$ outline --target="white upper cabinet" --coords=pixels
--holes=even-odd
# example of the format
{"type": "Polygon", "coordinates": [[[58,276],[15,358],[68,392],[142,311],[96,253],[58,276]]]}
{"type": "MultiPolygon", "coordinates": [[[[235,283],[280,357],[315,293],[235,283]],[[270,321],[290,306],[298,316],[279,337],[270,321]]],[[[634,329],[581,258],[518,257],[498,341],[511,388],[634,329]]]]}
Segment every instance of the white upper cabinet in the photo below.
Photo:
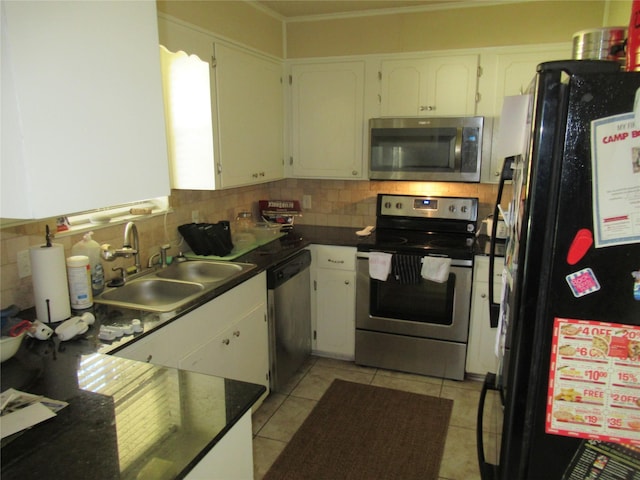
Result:
{"type": "Polygon", "coordinates": [[[380,79],[381,116],[462,116],[475,114],[479,55],[449,55],[432,57],[397,59],[386,59],[381,62],[380,79]]]}
{"type": "Polygon", "coordinates": [[[170,192],[158,46],[157,20],[155,2],[86,2],[70,1],[48,2],[2,1],[2,139],[1,218],[46,218],[166,195],[170,192]]]}
{"type": "Polygon", "coordinates": [[[537,65],[547,61],[561,60],[571,58],[571,43],[561,44],[524,46],[488,51],[482,54],[482,61],[483,75],[480,80],[481,101],[479,105],[478,114],[496,118],[493,122],[492,143],[493,147],[491,156],[483,159],[483,165],[481,181],[485,183],[498,183],[504,159],[497,158],[495,154],[495,143],[499,135],[500,122],[503,100],[505,96],[520,95],[526,93],[535,77],[537,65]]]}
{"type": "Polygon", "coordinates": [[[291,116],[290,121],[291,143],[290,173],[294,177],[306,178],[361,179],[366,177],[363,167],[363,146],[365,142],[366,122],[364,115],[364,96],[365,60],[339,62],[295,63],[291,66],[290,92],[291,98],[291,116]]]}
{"type": "Polygon", "coordinates": [[[167,50],[166,61],[163,55],[163,73],[170,154],[172,187],[178,189],[192,189],[209,190],[254,184],[281,179],[284,175],[284,106],[282,76],[282,62],[218,40],[214,36],[171,19],[159,17],[160,42],[167,50]],[[183,108],[189,103],[190,109],[183,108]]]}
{"type": "Polygon", "coordinates": [[[220,168],[221,184],[223,188],[246,185],[276,180],[284,178],[284,133],[282,63],[227,45],[215,43],[215,68],[217,92],[220,168]]]}

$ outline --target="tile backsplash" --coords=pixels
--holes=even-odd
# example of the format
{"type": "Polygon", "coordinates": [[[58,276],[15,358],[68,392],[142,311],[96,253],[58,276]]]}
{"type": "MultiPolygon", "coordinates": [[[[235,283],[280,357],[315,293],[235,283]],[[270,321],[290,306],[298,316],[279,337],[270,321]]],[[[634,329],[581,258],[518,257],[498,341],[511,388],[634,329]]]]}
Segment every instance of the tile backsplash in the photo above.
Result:
{"type": "MultiPolygon", "coordinates": [[[[311,208],[305,209],[302,216],[295,219],[295,223],[326,226],[361,227],[375,224],[376,197],[378,193],[400,193],[404,194],[478,197],[480,204],[479,219],[490,213],[497,191],[497,185],[481,184],[424,182],[358,181],[287,179],[265,184],[218,191],[195,191],[173,190],[169,201],[174,212],[164,215],[136,220],[140,239],[142,265],[146,265],[150,256],[159,251],[160,245],[171,243],[170,255],[175,255],[181,250],[189,248],[182,241],[176,227],[182,224],[192,222],[192,213],[197,212],[199,221],[214,223],[221,220],[233,220],[238,212],[250,209],[258,219],[257,202],[262,199],[300,200],[301,206],[303,195],[310,196],[311,208]]],[[[18,266],[18,254],[44,242],[45,225],[55,228],[55,218],[12,227],[0,228],[0,272],[1,304],[2,309],[14,303],[23,309],[34,305],[31,275],[20,278],[18,266]]],[[[124,224],[106,226],[95,226],[93,238],[100,244],[109,243],[116,247],[122,246],[124,224]]],[[[82,233],[56,236],[54,242],[64,245],[66,256],[70,255],[71,246],[82,238],[82,233]]],[[[112,262],[103,262],[107,279],[114,277],[113,267],[132,265],[132,259],[119,259],[112,262]]]]}

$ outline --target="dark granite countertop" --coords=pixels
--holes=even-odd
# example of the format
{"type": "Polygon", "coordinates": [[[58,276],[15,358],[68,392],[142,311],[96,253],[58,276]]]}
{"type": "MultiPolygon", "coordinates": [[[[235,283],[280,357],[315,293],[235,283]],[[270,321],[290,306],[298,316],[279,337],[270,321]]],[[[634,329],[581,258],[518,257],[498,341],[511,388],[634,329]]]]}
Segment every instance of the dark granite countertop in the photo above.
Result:
{"type": "Polygon", "coordinates": [[[87,335],[62,343],[55,337],[43,342],[27,337],[18,354],[2,364],[2,391],[11,388],[68,402],[68,406],[59,411],[55,417],[3,440],[1,450],[2,478],[21,480],[51,478],[135,479],[150,462],[159,462],[178,479],[186,475],[251,407],[266,390],[263,386],[139,362],[97,353],[95,335],[87,335]]]}
{"type": "MultiPolygon", "coordinates": [[[[56,337],[44,342],[27,337],[16,356],[2,364],[1,390],[12,388],[69,402],[56,417],[3,441],[1,455],[3,479],[67,478],[132,479],[153,458],[167,459],[179,478],[186,474],[218,441],[264,392],[263,386],[246,383],[128,360],[110,355],[168,323],[176,321],[184,314],[271,267],[277,265],[310,244],[320,244],[356,247],[360,243],[375,243],[375,233],[368,237],[358,237],[355,233],[358,228],[297,225],[288,235],[260,247],[235,260],[239,262],[254,263],[257,267],[179,312],[161,314],[97,305],[92,308],[97,320],[87,333],[67,342],[60,342],[56,337]],[[142,320],[143,332],[125,336],[113,342],[100,341],[97,337],[100,325],[128,324],[134,317],[142,320]]],[[[477,254],[485,254],[487,241],[479,238],[477,254]]],[[[33,319],[36,313],[31,309],[22,317],[33,319]]]]}
{"type": "MultiPolygon", "coordinates": [[[[326,243],[355,246],[355,229],[334,227],[311,227],[301,226],[280,239],[239,257],[237,261],[257,264],[257,268],[227,284],[179,312],[161,314],[97,305],[92,308],[96,321],[85,334],[63,343],[55,336],[46,342],[26,337],[17,355],[1,364],[1,391],[11,388],[68,402],[68,406],[58,412],[57,416],[2,441],[1,458],[3,479],[79,478],[118,479],[135,478],[148,461],[161,459],[180,479],[199,461],[259,398],[266,389],[262,386],[129,360],[110,355],[168,323],[179,320],[182,315],[267,269],[280,263],[311,243],[326,243]],[[99,325],[123,325],[135,318],[142,320],[143,332],[124,336],[112,342],[98,340],[99,325]]],[[[22,318],[35,319],[34,308],[20,313],[22,318]]]]}

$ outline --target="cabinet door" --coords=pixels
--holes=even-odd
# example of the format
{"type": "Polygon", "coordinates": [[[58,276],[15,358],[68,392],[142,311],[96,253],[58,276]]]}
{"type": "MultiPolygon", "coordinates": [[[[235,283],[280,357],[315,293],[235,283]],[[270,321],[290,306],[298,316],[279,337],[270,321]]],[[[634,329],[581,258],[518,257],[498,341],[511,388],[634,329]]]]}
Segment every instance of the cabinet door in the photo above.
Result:
{"type": "Polygon", "coordinates": [[[171,83],[188,82],[185,87],[174,87],[166,97],[172,179],[172,188],[209,190],[261,183],[281,179],[284,175],[284,105],[281,62],[239,47],[220,42],[212,35],[161,17],[159,21],[161,44],[174,53],[183,51],[198,58],[190,58],[194,65],[188,75],[184,68],[170,76],[165,73],[165,93],[171,83]],[[193,108],[187,109],[184,105],[193,100],[193,108]],[[204,68],[197,68],[198,59],[204,68]]]}
{"type": "MultiPolygon", "coordinates": [[[[489,257],[477,256],[474,262],[474,278],[472,290],[472,294],[470,320],[469,339],[467,351],[466,368],[467,373],[485,376],[487,372],[497,372],[498,360],[495,354],[495,347],[497,328],[490,328],[488,279],[489,257]]],[[[494,284],[494,301],[499,303],[501,295],[502,267],[504,261],[501,257],[495,259],[494,284]]]]}
{"type": "Polygon", "coordinates": [[[232,328],[231,338],[234,343],[234,375],[230,378],[237,378],[243,381],[263,385],[269,389],[269,377],[268,328],[266,306],[262,304],[251,311],[232,328]]]}
{"type": "Polygon", "coordinates": [[[181,333],[180,329],[176,323],[172,323],[143,338],[132,343],[113,355],[123,358],[160,365],[173,368],[178,368],[180,353],[179,349],[166,347],[180,341],[180,336],[184,337],[185,333],[181,333]]]}
{"type": "MultiPolygon", "coordinates": [[[[526,93],[535,77],[537,65],[543,62],[571,58],[571,46],[567,46],[541,47],[534,50],[525,50],[518,52],[501,53],[496,55],[495,62],[495,96],[492,110],[497,118],[493,123],[493,141],[494,147],[499,135],[500,116],[502,109],[504,96],[520,95],[526,93]]],[[[483,171],[482,181],[486,183],[498,183],[504,159],[496,157],[495,152],[491,155],[490,169],[483,171]]]]}
{"type": "Polygon", "coordinates": [[[461,56],[436,57],[417,59],[383,60],[381,64],[381,115],[386,116],[430,116],[473,115],[475,111],[477,85],[478,55],[465,55],[461,56]]]}
{"type": "Polygon", "coordinates": [[[219,171],[223,188],[259,183],[281,179],[284,175],[283,122],[283,100],[282,67],[281,63],[238,48],[216,43],[215,48],[215,67],[219,129],[219,171]]]}
{"type": "Polygon", "coordinates": [[[381,116],[413,116],[422,114],[420,107],[423,103],[423,96],[426,96],[427,87],[428,61],[406,60],[384,60],[381,65],[381,116]]]}
{"type": "Polygon", "coordinates": [[[214,131],[217,131],[217,123],[215,99],[215,77],[212,70],[213,40],[209,35],[159,16],[158,20],[165,106],[165,113],[172,189],[214,190],[219,181],[216,176],[214,143],[217,147],[217,138],[214,142],[214,131]]]}
{"type": "Polygon", "coordinates": [[[291,172],[294,177],[359,179],[364,178],[363,165],[363,143],[365,139],[364,98],[364,61],[309,64],[294,64],[291,68],[291,128],[292,156],[290,160],[291,172]]]}
{"type": "Polygon", "coordinates": [[[46,218],[162,196],[170,195],[158,46],[158,34],[155,2],[2,2],[2,68],[2,113],[0,215],[5,218],[46,218]]]}
{"type": "Polygon", "coordinates": [[[224,436],[213,448],[184,478],[188,480],[210,480],[214,479],[225,480],[245,480],[254,478],[251,420],[251,412],[247,412],[224,436]]]}
{"type": "Polygon", "coordinates": [[[317,307],[316,330],[316,349],[318,353],[346,359],[353,359],[355,355],[355,272],[351,271],[318,268],[316,272],[316,297],[317,307]]]}
{"type": "Polygon", "coordinates": [[[266,308],[263,304],[258,306],[225,330],[182,358],[178,363],[179,368],[200,373],[224,377],[268,386],[268,334],[266,318],[266,308]]]}

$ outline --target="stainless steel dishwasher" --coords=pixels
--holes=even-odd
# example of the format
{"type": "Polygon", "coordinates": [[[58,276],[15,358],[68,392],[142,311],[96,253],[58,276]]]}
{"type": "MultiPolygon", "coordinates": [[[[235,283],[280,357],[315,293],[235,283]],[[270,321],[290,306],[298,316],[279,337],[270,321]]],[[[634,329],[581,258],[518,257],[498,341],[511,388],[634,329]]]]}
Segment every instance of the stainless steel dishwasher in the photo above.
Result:
{"type": "Polygon", "coordinates": [[[311,256],[309,250],[303,250],[294,256],[267,270],[268,305],[269,317],[268,322],[270,347],[269,351],[270,359],[270,387],[272,391],[281,391],[294,374],[301,366],[310,354],[311,350],[311,326],[310,277],[309,268],[311,261],[311,256]]]}

